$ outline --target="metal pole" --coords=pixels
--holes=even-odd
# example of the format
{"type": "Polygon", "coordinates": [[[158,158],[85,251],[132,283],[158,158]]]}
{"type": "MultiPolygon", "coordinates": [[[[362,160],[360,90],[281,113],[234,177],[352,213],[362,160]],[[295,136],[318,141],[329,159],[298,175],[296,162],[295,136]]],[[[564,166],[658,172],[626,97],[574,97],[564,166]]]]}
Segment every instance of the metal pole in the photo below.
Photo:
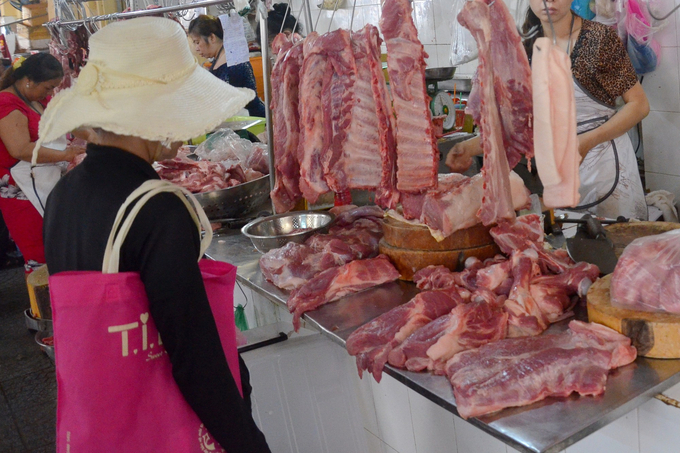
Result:
{"type": "Polygon", "coordinates": [[[305,9],[305,20],[307,27],[306,34],[308,34],[313,30],[312,27],[312,18],[310,4],[310,0],[302,0],[305,4],[306,8],[305,9]]]}
{"type": "MultiPolygon", "coordinates": [[[[258,11],[260,24],[262,57],[265,112],[266,118],[267,143],[269,154],[269,171],[270,191],[274,189],[276,181],[275,170],[274,142],[271,106],[271,65],[269,52],[268,29],[268,14],[264,2],[261,0],[258,5],[258,11]]],[[[274,203],[272,202],[272,213],[276,214],[274,203]]]]}
{"type": "Polygon", "coordinates": [[[82,24],[86,22],[93,21],[116,20],[147,16],[152,16],[168,12],[172,12],[214,5],[225,4],[233,4],[233,0],[203,0],[195,3],[178,5],[174,6],[143,10],[120,13],[115,13],[92,17],[84,20],[64,21],[48,22],[43,26],[49,26],[50,24],[54,24],[63,26],[70,25],[82,24]]]}

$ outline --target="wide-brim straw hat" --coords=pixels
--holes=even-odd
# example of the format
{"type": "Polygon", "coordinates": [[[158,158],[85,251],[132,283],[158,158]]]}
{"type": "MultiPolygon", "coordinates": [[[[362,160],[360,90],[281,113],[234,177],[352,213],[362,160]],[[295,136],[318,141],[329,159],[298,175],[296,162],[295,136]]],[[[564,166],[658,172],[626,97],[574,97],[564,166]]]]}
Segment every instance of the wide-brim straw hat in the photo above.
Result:
{"type": "Polygon", "coordinates": [[[190,51],[186,34],[180,25],[172,20],[156,17],[143,17],[109,24],[90,37],[88,62],[82,69],[74,86],[60,92],[50,101],[40,121],[39,138],[34,151],[33,164],[37,158],[37,151],[42,143],[51,141],[80,127],[98,128],[121,135],[134,136],[153,141],[181,141],[196,137],[215,129],[226,119],[236,114],[255,97],[254,91],[246,88],[236,88],[221,80],[199,65],[190,51]]]}

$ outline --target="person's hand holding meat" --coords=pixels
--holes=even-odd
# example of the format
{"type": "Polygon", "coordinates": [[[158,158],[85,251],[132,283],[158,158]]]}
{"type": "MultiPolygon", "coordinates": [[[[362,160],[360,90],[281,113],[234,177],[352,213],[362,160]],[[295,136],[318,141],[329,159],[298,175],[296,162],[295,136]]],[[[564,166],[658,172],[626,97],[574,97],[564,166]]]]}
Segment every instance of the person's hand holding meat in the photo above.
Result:
{"type": "Polygon", "coordinates": [[[462,173],[468,170],[471,166],[473,157],[482,153],[479,136],[474,138],[455,144],[448,153],[445,162],[452,172],[462,173]]]}
{"type": "Polygon", "coordinates": [[[579,204],[575,209],[586,210],[599,217],[614,218],[621,217],[647,219],[647,208],[634,149],[626,132],[645,118],[649,111],[649,103],[625,48],[614,30],[602,24],[581,18],[570,9],[571,0],[531,0],[522,31],[527,34],[532,30],[537,30],[533,37],[524,41],[525,49],[531,61],[535,39],[542,37],[551,38],[570,57],[575,96],[576,124],[581,162],[579,168],[579,204]],[[623,98],[624,107],[616,108],[616,99],[623,98]]]}

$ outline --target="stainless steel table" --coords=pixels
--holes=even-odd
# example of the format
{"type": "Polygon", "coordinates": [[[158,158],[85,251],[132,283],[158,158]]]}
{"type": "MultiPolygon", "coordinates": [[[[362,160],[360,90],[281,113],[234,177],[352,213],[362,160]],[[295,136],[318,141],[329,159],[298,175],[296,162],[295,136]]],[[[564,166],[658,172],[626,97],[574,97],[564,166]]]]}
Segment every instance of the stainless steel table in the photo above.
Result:
{"type": "MultiPolygon", "coordinates": [[[[605,394],[598,397],[582,397],[575,395],[565,398],[551,398],[523,407],[506,409],[494,414],[467,421],[516,449],[525,452],[558,452],[624,415],[654,396],[680,382],[680,360],[656,360],[639,357],[635,362],[610,373],[605,394]]],[[[347,337],[357,328],[377,316],[411,299],[418,291],[413,284],[404,282],[391,282],[339,300],[304,315],[307,324],[313,326],[332,341],[344,347],[347,337]]],[[[254,291],[279,304],[286,305],[288,293],[279,289],[264,279],[258,264],[260,256],[247,238],[235,232],[216,236],[206,254],[211,258],[229,262],[238,267],[237,279],[254,291]]],[[[387,365],[384,372],[438,405],[458,415],[452,389],[446,377],[397,369],[387,365]]],[[[566,322],[551,326],[552,331],[566,329],[566,322]]],[[[365,378],[373,378],[367,374],[365,378]]]]}

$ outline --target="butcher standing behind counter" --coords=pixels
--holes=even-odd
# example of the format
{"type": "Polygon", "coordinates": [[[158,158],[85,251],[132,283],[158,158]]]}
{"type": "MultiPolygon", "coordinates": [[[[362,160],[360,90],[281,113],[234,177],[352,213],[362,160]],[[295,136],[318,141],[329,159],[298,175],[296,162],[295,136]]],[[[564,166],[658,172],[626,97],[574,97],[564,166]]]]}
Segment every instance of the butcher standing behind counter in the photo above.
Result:
{"type": "MultiPolygon", "coordinates": [[[[531,0],[523,28],[524,35],[534,26],[539,26],[539,32],[524,43],[530,62],[534,42],[539,36],[552,37],[548,14],[552,20],[557,44],[570,55],[575,89],[577,127],[581,160],[579,171],[581,184],[579,190],[581,201],[575,209],[585,209],[599,217],[614,218],[619,216],[647,220],[647,208],[634,150],[631,142],[626,132],[649,114],[649,103],[625,49],[614,30],[602,24],[583,19],[570,10],[571,1],[567,0],[547,0],[547,11],[542,0],[531,0]],[[626,105],[617,111],[614,103],[620,95],[626,105]],[[618,158],[618,180],[616,165],[618,158]]],[[[482,154],[478,136],[453,147],[447,156],[446,163],[454,172],[463,172],[471,166],[473,156],[482,154]]]]}

